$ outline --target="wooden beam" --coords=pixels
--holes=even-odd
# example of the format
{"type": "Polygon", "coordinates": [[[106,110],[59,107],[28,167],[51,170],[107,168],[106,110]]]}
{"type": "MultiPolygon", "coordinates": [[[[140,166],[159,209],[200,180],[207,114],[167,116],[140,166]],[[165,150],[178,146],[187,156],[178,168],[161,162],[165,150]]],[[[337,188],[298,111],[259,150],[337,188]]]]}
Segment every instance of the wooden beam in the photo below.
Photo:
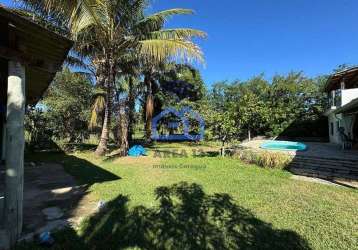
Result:
{"type": "Polygon", "coordinates": [[[23,219],[23,184],[24,180],[23,176],[24,170],[24,149],[25,145],[24,132],[25,96],[25,66],[18,62],[13,61],[9,61],[8,72],[8,89],[7,112],[6,135],[6,159],[5,164],[6,168],[5,185],[5,193],[4,216],[5,221],[4,226],[11,246],[14,245],[21,235],[23,219]]]}
{"type": "Polygon", "coordinates": [[[42,58],[37,58],[33,56],[27,55],[27,54],[14,49],[9,48],[0,46],[0,57],[8,60],[17,61],[26,66],[32,68],[36,70],[43,71],[45,72],[54,74],[58,71],[58,67],[53,63],[48,62],[46,59],[42,58]]]}

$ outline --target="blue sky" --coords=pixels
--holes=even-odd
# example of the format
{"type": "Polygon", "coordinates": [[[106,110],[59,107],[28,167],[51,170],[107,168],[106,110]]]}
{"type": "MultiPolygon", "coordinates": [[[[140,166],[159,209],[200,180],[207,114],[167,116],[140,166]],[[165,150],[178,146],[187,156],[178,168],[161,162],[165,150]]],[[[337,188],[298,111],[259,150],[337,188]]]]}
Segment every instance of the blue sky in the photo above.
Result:
{"type": "MultiPolygon", "coordinates": [[[[215,81],[240,79],[245,80],[257,74],[264,73],[266,78],[270,80],[275,73],[285,74],[291,71],[304,71],[307,76],[314,76],[330,73],[334,68],[343,63],[352,64],[358,64],[358,1],[354,0],[254,0],[169,0],[154,0],[150,8],[150,12],[164,9],[177,7],[194,9],[197,13],[193,16],[175,17],[169,21],[169,27],[189,27],[203,30],[208,33],[208,38],[200,43],[205,53],[207,63],[205,68],[200,67],[205,82],[209,85],[215,81]]],[[[6,4],[12,1],[0,0],[0,2],[6,4]]]]}

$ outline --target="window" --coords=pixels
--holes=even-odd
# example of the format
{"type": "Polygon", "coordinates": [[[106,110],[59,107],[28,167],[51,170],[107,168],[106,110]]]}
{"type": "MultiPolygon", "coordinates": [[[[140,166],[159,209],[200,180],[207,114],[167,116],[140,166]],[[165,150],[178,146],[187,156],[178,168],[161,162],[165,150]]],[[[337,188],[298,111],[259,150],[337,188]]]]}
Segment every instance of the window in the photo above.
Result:
{"type": "Polygon", "coordinates": [[[330,129],[332,137],[334,134],[334,124],[332,121],[330,124],[330,129]]]}
{"type": "Polygon", "coordinates": [[[336,123],[336,131],[339,132],[340,124],[340,122],[338,120],[336,123]]]}

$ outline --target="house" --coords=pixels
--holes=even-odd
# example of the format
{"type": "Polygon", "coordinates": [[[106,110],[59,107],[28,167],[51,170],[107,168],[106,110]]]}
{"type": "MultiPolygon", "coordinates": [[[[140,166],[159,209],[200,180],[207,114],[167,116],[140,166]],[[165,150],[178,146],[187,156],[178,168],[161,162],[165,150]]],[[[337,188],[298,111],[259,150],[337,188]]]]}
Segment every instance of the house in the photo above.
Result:
{"type": "Polygon", "coordinates": [[[160,114],[153,118],[152,123],[152,140],[157,141],[199,141],[204,139],[205,123],[201,116],[197,113],[192,110],[192,109],[188,107],[182,109],[178,111],[173,108],[168,108],[161,112],[160,114]],[[170,121],[165,121],[167,122],[166,126],[170,131],[176,131],[181,125],[183,128],[183,134],[175,134],[171,132],[168,134],[160,134],[158,130],[161,121],[167,118],[170,115],[172,118],[170,121]],[[190,130],[190,122],[189,117],[196,121],[199,126],[199,133],[192,133],[190,130]],[[175,118],[174,122],[173,119],[174,116],[175,118]]]}
{"type": "Polygon", "coordinates": [[[328,108],[325,114],[328,118],[329,134],[330,143],[341,144],[348,141],[352,144],[358,144],[358,67],[353,67],[334,74],[328,79],[325,90],[329,97],[329,103],[328,108]]]}
{"type": "Polygon", "coordinates": [[[21,234],[22,228],[23,192],[24,152],[24,117],[26,104],[35,104],[41,97],[60,68],[72,45],[71,41],[42,27],[4,7],[0,6],[0,129],[0,180],[0,249],[7,249],[15,243],[21,234]]]}

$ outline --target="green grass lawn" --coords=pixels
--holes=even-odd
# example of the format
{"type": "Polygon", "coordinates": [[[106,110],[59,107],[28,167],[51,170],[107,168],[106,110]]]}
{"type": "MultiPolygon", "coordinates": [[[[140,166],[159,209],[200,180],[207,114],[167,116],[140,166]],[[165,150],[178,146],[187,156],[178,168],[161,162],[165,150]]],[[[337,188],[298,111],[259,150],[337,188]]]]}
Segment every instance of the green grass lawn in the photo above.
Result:
{"type": "MultiPolygon", "coordinates": [[[[56,235],[56,244],[53,249],[325,249],[358,249],[358,191],[352,189],[294,180],[290,178],[290,173],[279,170],[269,170],[247,165],[237,160],[219,157],[192,157],[192,150],[199,148],[207,149],[208,145],[158,144],[151,149],[150,156],[141,158],[105,159],[95,158],[91,152],[80,152],[65,156],[61,154],[30,155],[30,160],[35,160],[61,162],[69,173],[75,176],[80,183],[90,184],[89,192],[95,199],[108,201],[108,207],[104,212],[85,221],[80,229],[76,231],[69,229],[56,235]],[[172,158],[162,152],[175,150],[185,155],[181,150],[186,149],[187,158],[178,157],[172,158]],[[114,180],[107,176],[119,177],[114,180]]],[[[35,245],[26,245],[19,249],[34,249],[35,245]]]]}

